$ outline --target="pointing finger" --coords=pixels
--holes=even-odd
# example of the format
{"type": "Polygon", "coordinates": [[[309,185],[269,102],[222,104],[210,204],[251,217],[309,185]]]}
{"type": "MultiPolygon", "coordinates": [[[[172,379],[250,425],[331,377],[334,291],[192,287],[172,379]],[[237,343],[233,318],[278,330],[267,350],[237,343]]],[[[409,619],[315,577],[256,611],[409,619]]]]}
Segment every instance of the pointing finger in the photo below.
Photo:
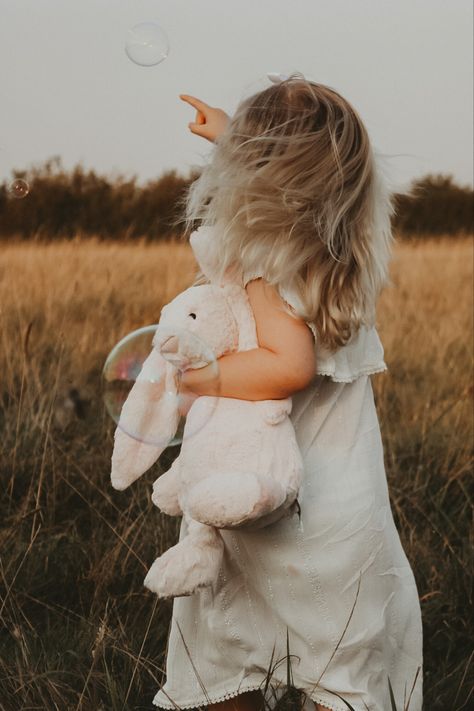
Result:
{"type": "Polygon", "coordinates": [[[208,104],[190,95],[180,94],[179,97],[184,101],[188,103],[199,111],[205,114],[208,109],[210,108],[208,104]]]}

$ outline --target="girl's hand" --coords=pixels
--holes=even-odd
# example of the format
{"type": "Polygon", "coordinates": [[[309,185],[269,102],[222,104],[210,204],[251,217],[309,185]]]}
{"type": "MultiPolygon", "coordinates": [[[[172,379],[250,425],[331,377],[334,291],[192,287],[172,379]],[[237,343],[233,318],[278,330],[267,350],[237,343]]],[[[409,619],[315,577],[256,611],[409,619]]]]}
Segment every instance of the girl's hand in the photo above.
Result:
{"type": "Polygon", "coordinates": [[[190,95],[180,94],[180,98],[194,107],[197,111],[195,121],[188,124],[189,129],[195,134],[213,142],[223,133],[230,119],[228,115],[220,108],[212,107],[205,103],[190,95]]]}
{"type": "Polygon", "coordinates": [[[179,402],[178,410],[180,415],[186,417],[191,406],[197,397],[203,394],[211,394],[217,396],[219,393],[219,379],[217,374],[215,365],[210,365],[197,369],[189,369],[181,373],[178,390],[179,402]]]}
{"type": "Polygon", "coordinates": [[[200,396],[190,390],[181,382],[179,387],[178,394],[178,412],[181,417],[186,417],[190,408],[194,401],[194,400],[200,396]]]}
{"type": "Polygon", "coordinates": [[[205,394],[207,395],[218,396],[220,391],[220,377],[215,363],[199,368],[193,369],[189,368],[181,374],[179,391],[184,394],[198,397],[205,394]]]}

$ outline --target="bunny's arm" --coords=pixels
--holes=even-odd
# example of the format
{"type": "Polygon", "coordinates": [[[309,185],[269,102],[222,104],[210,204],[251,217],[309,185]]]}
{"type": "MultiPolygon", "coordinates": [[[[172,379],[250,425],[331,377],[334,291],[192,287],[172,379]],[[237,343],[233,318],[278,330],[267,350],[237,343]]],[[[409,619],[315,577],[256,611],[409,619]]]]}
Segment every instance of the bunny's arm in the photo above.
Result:
{"type": "Polygon", "coordinates": [[[255,320],[259,347],[247,350],[226,354],[218,359],[219,371],[218,381],[212,374],[213,368],[209,366],[196,370],[187,370],[182,376],[181,387],[200,395],[211,395],[256,401],[261,400],[287,398],[297,391],[305,388],[314,377],[316,370],[313,335],[307,325],[303,320],[291,315],[283,308],[284,304],[277,290],[262,279],[256,279],[249,283],[246,289],[255,320]]]}

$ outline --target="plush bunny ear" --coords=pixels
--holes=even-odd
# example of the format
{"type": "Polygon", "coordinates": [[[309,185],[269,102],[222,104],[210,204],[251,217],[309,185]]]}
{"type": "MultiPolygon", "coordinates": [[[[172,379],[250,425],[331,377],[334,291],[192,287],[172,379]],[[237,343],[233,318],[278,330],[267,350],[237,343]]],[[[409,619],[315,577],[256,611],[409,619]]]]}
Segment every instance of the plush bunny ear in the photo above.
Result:
{"type": "Polygon", "coordinates": [[[207,225],[203,225],[191,233],[189,240],[194,256],[202,272],[211,283],[221,286],[232,283],[236,283],[239,278],[239,269],[230,267],[222,274],[220,269],[216,250],[217,228],[207,225]]]}
{"type": "Polygon", "coordinates": [[[111,482],[114,489],[123,490],[150,468],[175,435],[179,421],[176,368],[163,357],[155,347],[146,360],[122,408],[118,426],[115,432],[112,459],[111,482]]]}
{"type": "Polygon", "coordinates": [[[227,284],[222,287],[224,294],[227,299],[237,324],[239,336],[238,350],[240,351],[252,349],[258,347],[258,341],[255,320],[246,291],[242,286],[235,284],[227,284]]]}
{"type": "Polygon", "coordinates": [[[214,229],[209,226],[201,226],[191,233],[189,240],[194,256],[201,270],[210,282],[216,282],[218,269],[215,258],[215,249],[212,244],[215,239],[214,229]]]}

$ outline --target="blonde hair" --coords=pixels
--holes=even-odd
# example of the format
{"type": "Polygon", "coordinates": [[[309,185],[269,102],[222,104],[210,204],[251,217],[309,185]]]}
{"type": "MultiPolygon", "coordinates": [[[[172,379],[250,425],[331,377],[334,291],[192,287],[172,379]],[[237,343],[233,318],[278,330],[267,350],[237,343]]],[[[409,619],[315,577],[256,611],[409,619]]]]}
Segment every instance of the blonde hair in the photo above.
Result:
{"type": "Polygon", "coordinates": [[[367,131],[355,109],[333,88],[307,80],[299,73],[243,100],[213,150],[212,159],[187,192],[184,218],[188,230],[199,224],[216,226],[216,261],[220,266],[220,276],[239,265],[244,274],[262,274],[268,283],[294,292],[301,306],[293,311],[302,319],[314,324],[320,343],[331,351],[345,345],[362,324],[374,326],[376,301],[381,288],[389,282],[388,265],[393,239],[390,218],[394,211],[391,196],[378,169],[367,131]]]}

